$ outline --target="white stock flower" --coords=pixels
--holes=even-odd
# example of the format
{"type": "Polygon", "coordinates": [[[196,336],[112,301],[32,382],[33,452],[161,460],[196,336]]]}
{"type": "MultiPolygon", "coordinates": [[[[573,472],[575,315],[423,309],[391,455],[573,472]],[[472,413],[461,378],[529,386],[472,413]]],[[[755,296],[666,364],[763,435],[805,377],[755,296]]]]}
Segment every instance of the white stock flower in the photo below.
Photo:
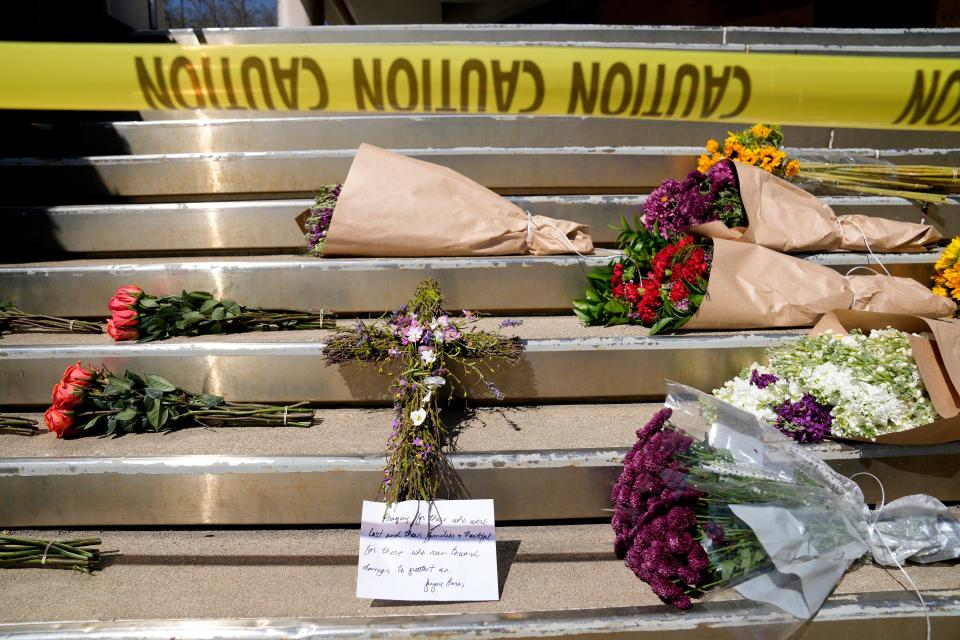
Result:
{"type": "Polygon", "coordinates": [[[420,358],[425,364],[429,365],[434,363],[436,359],[436,354],[434,350],[430,349],[424,349],[420,354],[420,358]]]}
{"type": "Polygon", "coordinates": [[[426,420],[427,414],[426,410],[422,409],[411,411],[410,418],[414,426],[419,426],[426,420]]]}
{"type": "Polygon", "coordinates": [[[436,388],[440,387],[444,385],[446,381],[444,377],[438,376],[429,376],[424,379],[424,384],[429,387],[436,388]]]}

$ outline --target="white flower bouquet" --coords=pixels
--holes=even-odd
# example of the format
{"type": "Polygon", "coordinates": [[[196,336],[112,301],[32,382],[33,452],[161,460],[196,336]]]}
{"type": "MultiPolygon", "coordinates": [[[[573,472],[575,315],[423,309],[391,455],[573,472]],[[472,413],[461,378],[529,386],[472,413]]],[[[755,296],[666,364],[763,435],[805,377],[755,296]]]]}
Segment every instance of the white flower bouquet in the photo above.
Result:
{"type": "Polygon", "coordinates": [[[956,368],[954,353],[960,346],[960,324],[904,316],[858,312],[835,312],[825,317],[808,336],[767,350],[767,365],[754,364],[713,392],[718,398],[756,415],[800,442],[816,442],[828,436],[845,439],[899,443],[932,443],[960,439],[960,420],[956,389],[960,371],[949,371],[956,368]]]}

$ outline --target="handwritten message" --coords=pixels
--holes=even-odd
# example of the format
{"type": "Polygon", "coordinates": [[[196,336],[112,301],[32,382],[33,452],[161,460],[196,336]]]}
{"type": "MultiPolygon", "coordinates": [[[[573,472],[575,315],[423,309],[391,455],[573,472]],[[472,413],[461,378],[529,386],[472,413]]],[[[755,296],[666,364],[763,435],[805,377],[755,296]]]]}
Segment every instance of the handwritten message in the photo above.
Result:
{"type": "Polygon", "coordinates": [[[364,501],[363,505],[359,551],[357,597],[390,600],[419,601],[486,601],[499,599],[493,500],[451,500],[434,502],[410,501],[396,503],[388,509],[384,503],[364,501]]]}

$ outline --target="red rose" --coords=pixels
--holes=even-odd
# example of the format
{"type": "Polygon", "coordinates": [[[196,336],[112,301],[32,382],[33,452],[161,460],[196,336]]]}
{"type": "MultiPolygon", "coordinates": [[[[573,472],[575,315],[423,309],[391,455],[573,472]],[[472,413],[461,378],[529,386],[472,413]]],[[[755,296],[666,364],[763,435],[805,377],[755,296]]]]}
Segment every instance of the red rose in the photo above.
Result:
{"type": "Polygon", "coordinates": [[[54,386],[52,396],[52,403],[54,407],[66,409],[72,409],[81,404],[84,399],[84,393],[83,388],[60,381],[62,382],[54,386]]]}
{"type": "Polygon", "coordinates": [[[96,379],[97,375],[95,371],[82,367],[78,361],[77,363],[68,367],[62,377],[62,383],[69,384],[78,387],[88,387],[92,381],[96,379]]]}
{"type": "Polygon", "coordinates": [[[118,289],[116,293],[110,301],[108,305],[111,311],[118,311],[135,308],[138,300],[145,294],[140,288],[134,285],[128,285],[118,289]]]}
{"type": "Polygon", "coordinates": [[[136,310],[130,309],[125,309],[112,312],[112,319],[114,326],[118,329],[136,328],[139,319],[139,315],[136,310]]]}
{"type": "Polygon", "coordinates": [[[66,435],[70,435],[71,430],[74,425],[73,418],[73,412],[55,407],[50,407],[44,414],[44,419],[48,429],[56,434],[58,438],[62,438],[66,435]]]}
{"type": "Polygon", "coordinates": [[[119,328],[115,327],[113,320],[107,320],[107,332],[115,341],[136,340],[139,336],[136,329],[119,328]]]}

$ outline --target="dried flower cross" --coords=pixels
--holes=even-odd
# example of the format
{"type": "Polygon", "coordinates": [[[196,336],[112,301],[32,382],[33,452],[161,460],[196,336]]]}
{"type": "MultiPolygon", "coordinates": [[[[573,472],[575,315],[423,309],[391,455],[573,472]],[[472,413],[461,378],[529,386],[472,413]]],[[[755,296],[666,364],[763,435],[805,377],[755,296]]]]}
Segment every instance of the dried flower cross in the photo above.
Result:
{"type": "Polygon", "coordinates": [[[498,401],[504,396],[495,385],[487,380],[484,371],[493,372],[492,363],[517,364],[524,349],[519,339],[481,330],[471,330],[467,326],[478,321],[476,314],[463,310],[463,319],[453,319],[443,308],[443,299],[437,282],[425,279],[418,287],[412,299],[376,324],[368,325],[358,321],[352,329],[339,331],[326,346],[325,361],[329,366],[349,362],[378,363],[380,373],[394,376],[390,389],[393,396],[395,414],[387,447],[387,459],[382,490],[387,503],[410,499],[431,500],[436,497],[445,478],[451,477],[451,469],[444,454],[448,432],[440,416],[439,395],[448,382],[455,382],[465,390],[464,382],[449,367],[454,364],[457,370],[483,384],[498,401]]]}

